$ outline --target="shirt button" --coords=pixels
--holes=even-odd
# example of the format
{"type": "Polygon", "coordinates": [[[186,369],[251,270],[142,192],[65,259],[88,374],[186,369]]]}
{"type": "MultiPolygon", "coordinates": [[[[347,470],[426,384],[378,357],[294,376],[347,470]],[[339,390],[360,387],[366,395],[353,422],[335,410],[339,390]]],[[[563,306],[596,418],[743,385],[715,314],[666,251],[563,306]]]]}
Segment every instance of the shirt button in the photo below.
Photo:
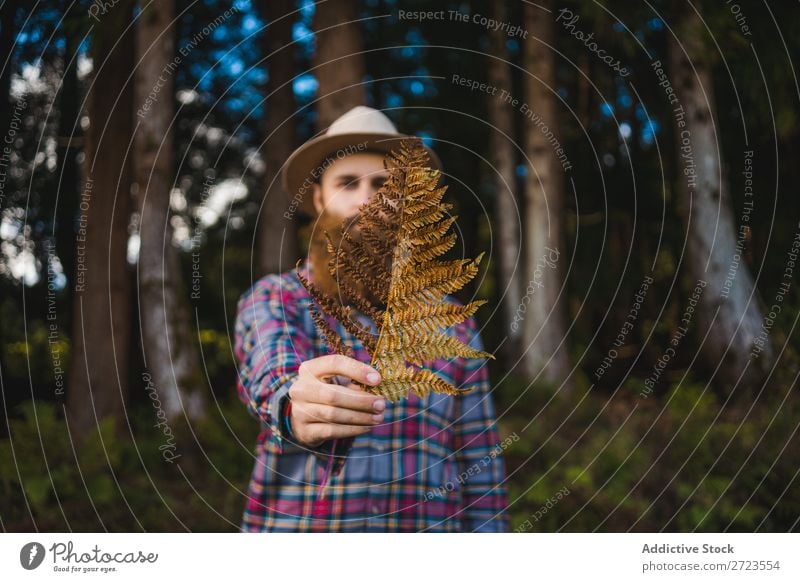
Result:
{"type": "Polygon", "coordinates": [[[380,509],[378,505],[377,504],[373,504],[372,507],[372,511],[375,515],[376,514],[380,513],[380,509]]]}

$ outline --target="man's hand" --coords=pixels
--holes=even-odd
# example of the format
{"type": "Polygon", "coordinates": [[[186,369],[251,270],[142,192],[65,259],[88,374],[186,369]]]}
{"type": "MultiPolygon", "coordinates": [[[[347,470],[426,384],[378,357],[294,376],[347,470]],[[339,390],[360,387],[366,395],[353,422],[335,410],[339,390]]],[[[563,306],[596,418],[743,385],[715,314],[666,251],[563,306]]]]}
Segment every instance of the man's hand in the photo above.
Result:
{"type": "Polygon", "coordinates": [[[342,355],[327,355],[305,361],[300,365],[297,378],[288,391],[292,403],[290,417],[292,431],[297,441],[309,447],[316,447],[328,439],[351,437],[368,432],[373,426],[382,422],[386,403],[380,396],[369,394],[353,383],[344,386],[325,382],[337,374],[372,385],[380,384],[380,374],[373,368],[352,358],[342,355]]]}

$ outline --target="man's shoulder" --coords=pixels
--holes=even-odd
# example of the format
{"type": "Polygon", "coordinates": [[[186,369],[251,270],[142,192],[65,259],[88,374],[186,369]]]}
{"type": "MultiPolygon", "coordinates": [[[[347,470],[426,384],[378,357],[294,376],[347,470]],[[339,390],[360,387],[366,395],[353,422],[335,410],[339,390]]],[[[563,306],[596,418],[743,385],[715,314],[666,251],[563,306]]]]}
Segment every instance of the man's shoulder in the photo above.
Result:
{"type": "Polygon", "coordinates": [[[240,305],[249,301],[262,300],[279,297],[284,300],[295,299],[301,299],[305,294],[305,289],[302,285],[297,274],[297,266],[290,269],[279,273],[271,273],[263,276],[254,282],[242,295],[239,301],[240,305]]]}

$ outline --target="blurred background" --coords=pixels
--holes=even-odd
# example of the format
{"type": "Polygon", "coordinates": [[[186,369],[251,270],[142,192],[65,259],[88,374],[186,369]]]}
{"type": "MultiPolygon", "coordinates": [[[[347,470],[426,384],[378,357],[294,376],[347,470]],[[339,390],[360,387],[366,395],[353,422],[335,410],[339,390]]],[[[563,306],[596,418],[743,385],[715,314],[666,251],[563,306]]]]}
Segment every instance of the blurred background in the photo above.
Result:
{"type": "Polygon", "coordinates": [[[501,437],[518,436],[505,451],[513,526],[528,531],[797,531],[800,514],[798,425],[800,229],[799,6],[796,1],[550,1],[526,2],[345,0],[36,2],[0,0],[0,381],[0,528],[5,531],[236,531],[243,508],[259,425],[236,396],[237,367],[232,341],[237,299],[261,276],[290,269],[305,253],[312,219],[299,212],[276,178],[290,152],[356,104],[380,108],[404,131],[421,136],[443,159],[447,195],[458,216],[455,257],[487,252],[480,275],[458,297],[490,300],[477,314],[485,346],[498,357],[489,364],[501,437]]]}

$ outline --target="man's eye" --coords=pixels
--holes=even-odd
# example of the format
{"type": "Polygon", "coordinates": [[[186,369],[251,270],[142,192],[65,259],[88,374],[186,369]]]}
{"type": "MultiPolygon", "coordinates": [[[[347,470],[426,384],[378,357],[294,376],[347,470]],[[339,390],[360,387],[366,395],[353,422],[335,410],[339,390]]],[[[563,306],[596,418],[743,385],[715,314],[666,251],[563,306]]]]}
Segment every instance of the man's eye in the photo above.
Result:
{"type": "Polygon", "coordinates": [[[348,182],[344,184],[344,188],[348,189],[352,189],[356,188],[358,184],[358,180],[354,180],[348,182]]]}

